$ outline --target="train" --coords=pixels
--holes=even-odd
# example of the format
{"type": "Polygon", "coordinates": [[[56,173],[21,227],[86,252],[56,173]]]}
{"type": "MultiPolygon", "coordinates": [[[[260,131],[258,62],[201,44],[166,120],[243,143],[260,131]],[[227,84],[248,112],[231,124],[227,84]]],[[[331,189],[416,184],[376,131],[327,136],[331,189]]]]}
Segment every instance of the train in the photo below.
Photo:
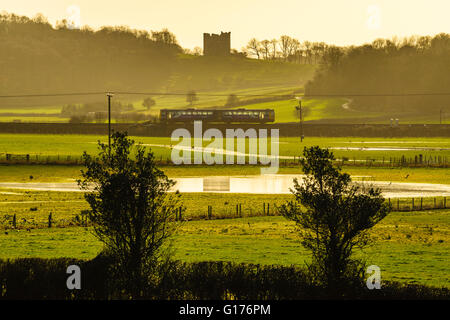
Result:
{"type": "Polygon", "coordinates": [[[242,108],[238,109],[202,109],[204,110],[196,109],[160,109],[160,121],[163,123],[171,123],[184,122],[182,123],[197,121],[211,122],[230,123],[266,123],[275,121],[275,111],[272,109],[247,109],[242,108]]]}

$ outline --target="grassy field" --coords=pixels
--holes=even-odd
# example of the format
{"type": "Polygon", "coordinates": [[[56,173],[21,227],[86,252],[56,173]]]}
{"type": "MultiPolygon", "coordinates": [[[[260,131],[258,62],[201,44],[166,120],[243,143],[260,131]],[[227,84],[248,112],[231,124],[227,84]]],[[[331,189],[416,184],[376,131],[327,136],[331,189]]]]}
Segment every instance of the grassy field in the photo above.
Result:
{"type": "MultiPolygon", "coordinates": [[[[373,239],[369,247],[362,251],[355,252],[355,256],[364,259],[367,263],[378,265],[382,271],[382,279],[387,279],[450,287],[448,272],[450,257],[450,209],[426,212],[398,212],[392,213],[371,231],[373,239]]],[[[301,247],[294,224],[281,217],[254,217],[250,218],[186,222],[181,225],[172,244],[175,251],[174,258],[186,261],[194,261],[217,260],[252,263],[289,265],[294,264],[300,265],[309,260],[309,253],[301,247]]],[[[20,230],[0,233],[0,258],[35,257],[44,257],[53,258],[60,257],[93,258],[102,248],[102,244],[95,239],[89,228],[77,227],[68,228],[34,229],[30,231],[20,230]]]]}
{"type": "MultiPolygon", "coordinates": [[[[234,108],[265,109],[275,109],[275,123],[298,122],[299,116],[295,108],[299,102],[294,98],[292,99],[258,103],[251,103],[251,99],[274,95],[290,95],[299,90],[299,87],[279,86],[263,87],[236,90],[232,91],[197,92],[199,100],[192,106],[188,105],[185,95],[167,96],[169,95],[152,96],[156,103],[149,111],[143,105],[143,99],[131,100],[126,96],[116,95],[114,99],[125,104],[132,104],[134,108],[133,112],[139,112],[148,116],[159,117],[159,109],[175,109],[194,108],[198,109],[211,108],[230,108],[225,106],[229,94],[236,94],[241,102],[250,102],[234,108]]],[[[304,122],[310,121],[358,123],[389,123],[390,118],[382,113],[376,112],[359,111],[348,106],[349,99],[342,97],[336,98],[304,98],[302,101],[304,122]]],[[[0,109],[0,122],[10,122],[16,120],[23,122],[68,122],[69,118],[59,117],[62,106],[10,109],[0,109]],[[30,116],[39,112],[43,116],[30,116]],[[6,115],[13,112],[14,116],[6,115]]],[[[400,114],[401,123],[406,124],[433,124],[441,123],[439,117],[427,115],[400,114]]],[[[444,119],[443,123],[450,123],[450,119],[444,119]]],[[[303,96],[297,93],[294,95],[303,96]]]]}
{"type": "MultiPolygon", "coordinates": [[[[198,100],[193,107],[201,109],[205,108],[218,107],[223,108],[227,101],[228,95],[233,94],[238,95],[241,101],[257,98],[261,98],[265,95],[288,95],[300,89],[301,87],[272,85],[274,86],[269,86],[241,89],[231,91],[219,91],[197,92],[198,100]]],[[[63,105],[52,105],[48,106],[11,108],[0,108],[0,122],[10,122],[14,120],[20,120],[23,122],[68,122],[70,118],[61,118],[54,115],[60,113],[63,105]],[[35,117],[31,117],[30,114],[42,114],[42,116],[35,117]],[[14,116],[7,116],[8,113],[14,113],[14,116]]],[[[186,101],[186,95],[176,95],[172,96],[166,95],[157,95],[152,97],[156,103],[149,112],[143,105],[143,99],[130,98],[129,96],[118,94],[114,96],[114,100],[126,104],[133,104],[134,110],[145,114],[159,117],[159,110],[165,108],[185,108],[190,107],[186,101]]],[[[295,99],[293,100],[270,102],[270,108],[277,109],[287,104],[291,105],[293,111],[293,105],[297,103],[295,99]]],[[[287,118],[288,121],[295,121],[295,116],[293,113],[287,118]]],[[[258,107],[250,105],[247,107],[258,107]]],[[[105,100],[105,109],[106,107],[106,98],[105,100]]]]}
{"type": "MultiPolygon", "coordinates": [[[[322,148],[330,148],[338,159],[346,158],[350,160],[365,160],[369,159],[388,162],[392,158],[399,159],[403,156],[408,159],[421,155],[425,158],[433,157],[450,158],[450,138],[387,138],[383,139],[377,138],[349,137],[330,138],[318,137],[307,137],[301,144],[297,137],[280,138],[279,145],[279,152],[281,156],[297,157],[302,154],[303,148],[316,145],[322,148]]],[[[26,134],[0,134],[0,159],[7,153],[12,154],[26,154],[44,156],[81,156],[84,150],[91,154],[97,152],[97,141],[107,142],[107,136],[85,135],[58,135],[26,134]]],[[[170,144],[174,145],[178,143],[171,143],[170,137],[131,137],[137,142],[151,147],[157,158],[169,159],[171,154],[170,144]]],[[[211,142],[203,140],[203,145],[206,146],[211,142]]]]}
{"type": "MultiPolygon", "coordinates": [[[[130,100],[125,96],[116,95],[115,99],[124,104],[132,104],[135,109],[129,112],[137,112],[157,118],[161,109],[175,109],[194,108],[198,109],[221,108],[275,109],[275,123],[297,122],[299,118],[298,112],[295,108],[298,104],[298,100],[294,98],[285,100],[257,103],[252,103],[250,99],[261,98],[265,95],[290,95],[299,90],[299,87],[288,87],[270,86],[266,87],[236,90],[232,92],[227,91],[199,92],[198,96],[199,100],[191,106],[187,103],[184,95],[173,96],[163,95],[152,97],[156,103],[149,111],[144,107],[142,99],[130,100]],[[224,106],[230,93],[237,95],[240,101],[249,103],[234,107],[228,107],[224,106]]],[[[376,112],[359,111],[353,108],[348,107],[348,99],[344,97],[336,98],[306,98],[302,100],[304,122],[324,122],[390,124],[390,118],[382,113],[376,112]]],[[[0,109],[0,122],[10,122],[17,120],[24,122],[43,122],[52,123],[69,122],[69,118],[59,116],[62,106],[49,106],[45,107],[10,109],[0,109]],[[13,112],[14,116],[8,115],[13,112]],[[32,114],[42,114],[37,116],[32,114]]],[[[438,117],[428,115],[400,114],[401,124],[437,124],[442,120],[438,117]]],[[[450,119],[444,119],[442,123],[450,123],[450,119]]],[[[113,117],[112,122],[116,122],[113,117]]],[[[303,94],[294,94],[300,96],[303,94]]]]}
{"type": "MultiPolygon", "coordinates": [[[[51,212],[53,226],[60,227],[79,225],[83,210],[88,210],[89,206],[85,200],[82,192],[32,191],[0,188],[0,229],[10,229],[13,225],[13,216],[16,215],[16,227],[21,229],[32,228],[47,228],[48,218],[51,212]]],[[[216,219],[273,215],[279,215],[279,207],[287,201],[293,200],[293,196],[289,194],[255,194],[233,193],[182,193],[182,199],[185,210],[183,214],[183,219],[191,220],[208,219],[208,206],[212,207],[212,219],[216,219]]],[[[411,210],[412,198],[392,199],[393,209],[411,210]]],[[[443,207],[444,197],[424,197],[421,202],[424,208],[434,207],[435,198],[437,207],[443,207]]],[[[420,207],[420,198],[415,198],[415,208],[420,207]]],[[[447,200],[446,207],[450,206],[447,200]]]]}
{"type": "MultiPolygon", "coordinates": [[[[183,199],[186,210],[184,218],[194,218],[203,220],[183,222],[174,240],[175,258],[186,261],[217,260],[266,264],[301,265],[309,259],[309,254],[301,247],[293,224],[280,216],[260,216],[263,210],[263,203],[270,203],[271,214],[277,206],[292,198],[292,195],[258,195],[211,193],[184,193],[183,199]],[[213,204],[213,220],[205,220],[207,206],[213,204]],[[236,218],[236,207],[241,204],[243,218],[236,218]],[[232,217],[235,219],[219,219],[223,217],[232,217]]],[[[46,192],[0,189],[0,258],[33,257],[60,257],[93,258],[103,247],[93,236],[89,227],[80,227],[76,217],[84,210],[89,209],[82,193],[70,192],[46,192]],[[14,213],[17,218],[17,230],[10,229],[14,213]],[[47,229],[48,215],[52,212],[53,228],[47,229]]],[[[414,212],[394,212],[372,231],[374,240],[366,250],[356,252],[356,256],[381,267],[383,279],[387,279],[450,287],[448,276],[450,256],[450,209],[414,212]]],[[[332,148],[337,158],[359,159],[364,160],[368,158],[389,162],[390,157],[413,157],[421,154],[427,157],[450,157],[450,138],[412,138],[390,139],[368,138],[306,138],[301,145],[297,138],[281,138],[279,146],[281,155],[300,156],[303,147],[315,145],[332,148]]],[[[96,152],[96,140],[106,141],[105,136],[79,135],[13,135],[1,134],[0,139],[0,153],[43,155],[64,155],[79,156],[85,150],[92,154],[96,152]]],[[[343,170],[358,179],[382,181],[440,183],[450,184],[450,168],[402,168],[351,166],[343,166],[343,170]]],[[[72,182],[79,177],[81,166],[59,165],[0,165],[0,182],[72,182]]],[[[239,166],[235,165],[213,166],[161,166],[168,177],[227,175],[257,175],[261,173],[258,166],[239,166]]],[[[170,145],[170,138],[135,137],[136,141],[146,144],[170,145]]],[[[152,147],[157,157],[164,158],[170,156],[170,148],[152,147]]],[[[280,167],[280,174],[301,174],[300,167],[280,167]]]]}
{"type": "MultiPolygon", "coordinates": [[[[88,210],[89,206],[85,200],[82,192],[75,192],[31,191],[0,189],[0,229],[6,229],[11,227],[12,217],[15,213],[17,220],[17,228],[42,228],[47,227],[49,213],[52,213],[53,226],[64,227],[77,224],[75,218],[80,215],[83,210],[88,210]]],[[[236,205],[241,205],[241,216],[263,215],[264,210],[263,205],[269,203],[269,211],[271,215],[276,213],[276,207],[291,199],[292,195],[242,194],[216,193],[183,193],[182,198],[186,209],[183,214],[184,219],[202,219],[207,217],[208,205],[213,205],[213,219],[236,217],[240,215],[236,211],[236,205]]]]}

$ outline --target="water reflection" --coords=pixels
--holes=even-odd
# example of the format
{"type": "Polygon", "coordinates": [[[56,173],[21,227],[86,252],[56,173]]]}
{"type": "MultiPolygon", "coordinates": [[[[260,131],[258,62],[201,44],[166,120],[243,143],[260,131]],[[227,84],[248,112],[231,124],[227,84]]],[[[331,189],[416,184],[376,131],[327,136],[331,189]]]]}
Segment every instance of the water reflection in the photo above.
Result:
{"type": "MultiPolygon", "coordinates": [[[[303,175],[262,175],[258,176],[221,176],[199,177],[173,178],[177,182],[174,188],[182,192],[217,192],[240,193],[263,194],[290,194],[290,188],[293,188],[293,179],[297,178],[300,183],[303,179],[303,175]]],[[[393,198],[400,197],[450,196],[450,185],[419,183],[402,183],[396,182],[374,181],[367,182],[361,181],[354,182],[367,187],[372,186],[381,189],[385,197],[393,198]]]]}
{"type": "MultiPolygon", "coordinates": [[[[293,179],[297,178],[301,183],[303,175],[293,175],[279,174],[277,175],[241,176],[219,176],[197,177],[188,177],[172,178],[176,183],[172,191],[178,190],[181,192],[214,192],[237,193],[262,194],[289,194],[290,190],[293,186],[293,179]]],[[[440,184],[418,183],[408,183],[377,181],[354,181],[365,186],[373,186],[381,189],[385,197],[390,198],[423,197],[446,196],[450,196],[450,185],[440,184]]],[[[69,183],[0,183],[0,188],[29,190],[44,191],[57,191],[72,192],[81,191],[76,183],[71,182],[69,183]]],[[[6,190],[0,193],[6,193],[6,190]]]]}

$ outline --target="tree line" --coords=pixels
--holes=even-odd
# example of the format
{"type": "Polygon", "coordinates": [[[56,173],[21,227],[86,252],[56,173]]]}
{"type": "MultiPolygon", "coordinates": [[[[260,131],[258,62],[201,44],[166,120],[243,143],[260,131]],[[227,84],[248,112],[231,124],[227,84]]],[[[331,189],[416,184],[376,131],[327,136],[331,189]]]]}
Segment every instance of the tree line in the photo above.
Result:
{"type": "Polygon", "coordinates": [[[329,45],[323,42],[314,42],[306,41],[302,42],[285,34],[278,39],[264,40],[259,40],[255,38],[250,39],[246,47],[242,48],[244,55],[259,59],[268,60],[279,60],[292,62],[300,64],[321,64],[337,47],[333,45],[329,45]]]}
{"type": "Polygon", "coordinates": [[[450,34],[442,33],[433,37],[429,36],[416,36],[404,38],[378,39],[369,44],[359,46],[341,47],[336,47],[326,55],[320,68],[312,80],[307,83],[305,90],[305,95],[334,95],[349,96],[352,100],[350,107],[363,111],[374,111],[393,116],[401,115],[406,113],[419,116],[432,113],[436,115],[436,120],[444,113],[450,110],[448,95],[441,95],[447,92],[450,85],[450,34]],[[361,97],[352,95],[370,95],[361,97]]]}
{"type": "MultiPolygon", "coordinates": [[[[79,92],[100,92],[121,91],[144,92],[188,92],[192,90],[230,90],[262,86],[302,84],[313,76],[314,68],[291,64],[255,62],[238,53],[226,58],[216,59],[198,56],[202,50],[188,51],[180,47],[174,34],[166,29],[158,31],[136,30],[123,26],[107,26],[94,30],[88,26],[74,28],[68,21],[62,20],[52,26],[42,14],[31,18],[1,12],[0,17],[0,87],[0,95],[16,95],[79,92]]],[[[17,106],[50,105],[62,105],[73,103],[96,102],[94,96],[66,97],[13,99],[2,100],[1,108],[13,108],[17,106]]],[[[144,97],[137,95],[131,98],[138,100],[144,97]]]]}
{"type": "Polygon", "coordinates": [[[177,56],[182,50],[178,44],[175,35],[166,29],[159,31],[134,30],[124,26],[105,26],[96,31],[87,26],[75,29],[65,20],[59,21],[53,26],[41,15],[31,18],[3,12],[0,16],[0,67],[0,94],[64,92],[125,89],[146,90],[156,89],[171,76],[172,67],[177,56]]]}

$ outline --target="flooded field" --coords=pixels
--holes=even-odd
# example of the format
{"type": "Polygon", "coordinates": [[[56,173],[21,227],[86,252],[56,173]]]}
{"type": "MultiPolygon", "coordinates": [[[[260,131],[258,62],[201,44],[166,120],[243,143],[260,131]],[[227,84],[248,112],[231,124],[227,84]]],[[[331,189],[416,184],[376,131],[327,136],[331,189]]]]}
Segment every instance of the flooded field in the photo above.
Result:
{"type": "MultiPolygon", "coordinates": [[[[296,178],[301,182],[303,175],[260,175],[258,176],[220,176],[198,177],[184,177],[172,178],[177,182],[173,190],[178,190],[184,193],[209,192],[258,194],[288,194],[293,186],[293,179],[296,178]]],[[[368,187],[372,186],[381,189],[384,196],[388,198],[423,197],[446,196],[450,196],[450,185],[442,184],[420,183],[407,183],[383,181],[356,181],[353,182],[368,187]]],[[[29,190],[42,191],[55,191],[76,192],[80,191],[76,183],[0,183],[0,188],[29,190]]]]}

